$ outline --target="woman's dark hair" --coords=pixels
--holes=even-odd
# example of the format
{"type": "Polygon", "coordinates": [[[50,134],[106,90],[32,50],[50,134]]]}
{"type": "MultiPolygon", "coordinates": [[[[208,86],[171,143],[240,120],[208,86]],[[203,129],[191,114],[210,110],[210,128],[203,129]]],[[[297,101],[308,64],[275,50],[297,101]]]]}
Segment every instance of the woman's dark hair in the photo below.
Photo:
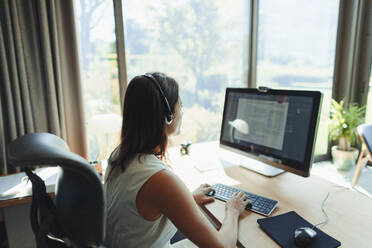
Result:
{"type": "MultiPolygon", "coordinates": [[[[122,171],[125,171],[127,165],[126,160],[134,155],[139,153],[146,154],[154,154],[162,160],[165,156],[168,140],[166,132],[166,128],[165,117],[169,112],[158,88],[152,80],[142,75],[134,77],[130,82],[125,93],[121,138],[120,144],[110,156],[111,171],[109,173],[107,179],[108,180],[112,171],[117,167],[121,167],[122,171]],[[157,150],[154,148],[160,148],[157,150]]],[[[155,72],[150,73],[156,80],[163,91],[167,99],[173,113],[179,97],[178,90],[178,84],[173,78],[169,77],[162,73],[155,72]]]]}

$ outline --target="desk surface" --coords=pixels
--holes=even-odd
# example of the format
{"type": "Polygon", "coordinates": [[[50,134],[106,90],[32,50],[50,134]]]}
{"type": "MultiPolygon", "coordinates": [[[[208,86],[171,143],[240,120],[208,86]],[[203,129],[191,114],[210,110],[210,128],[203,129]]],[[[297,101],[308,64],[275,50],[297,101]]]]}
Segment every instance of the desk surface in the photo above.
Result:
{"type": "MultiPolygon", "coordinates": [[[[201,172],[187,165],[192,158],[194,163],[198,163],[198,156],[203,156],[202,162],[209,157],[213,160],[221,153],[215,143],[205,144],[194,147],[199,151],[187,158],[177,157],[174,150],[173,156],[176,164],[175,171],[192,191],[199,183],[214,183],[218,181],[254,193],[278,200],[279,204],[271,216],[273,216],[291,211],[295,211],[312,224],[320,223],[325,219],[321,209],[321,205],[327,193],[331,193],[325,205],[325,209],[330,221],[320,229],[342,242],[342,247],[370,247],[372,240],[370,228],[372,227],[372,198],[366,196],[347,188],[340,187],[332,183],[315,176],[304,178],[287,172],[273,178],[266,177],[234,165],[224,169],[220,166],[205,172],[201,172]]],[[[265,217],[246,210],[239,223],[239,241],[246,247],[280,247],[260,229],[256,219],[265,217]]],[[[216,199],[214,203],[207,205],[205,210],[216,221],[221,223],[224,217],[225,209],[225,203],[216,199]]]]}

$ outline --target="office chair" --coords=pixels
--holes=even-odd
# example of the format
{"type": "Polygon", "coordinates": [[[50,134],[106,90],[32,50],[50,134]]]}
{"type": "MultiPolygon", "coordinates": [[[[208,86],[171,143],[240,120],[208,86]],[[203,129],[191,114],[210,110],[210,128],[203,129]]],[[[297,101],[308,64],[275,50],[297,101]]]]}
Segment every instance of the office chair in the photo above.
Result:
{"type": "Polygon", "coordinates": [[[364,167],[367,164],[372,162],[372,124],[363,124],[358,126],[357,130],[364,145],[364,148],[362,145],[362,149],[359,155],[359,156],[356,169],[352,183],[352,187],[353,187],[357,184],[361,171],[364,167]]]}
{"type": "Polygon", "coordinates": [[[97,172],[88,163],[85,159],[69,151],[67,144],[61,138],[49,133],[36,133],[23,136],[10,143],[7,149],[8,159],[8,163],[14,166],[19,166],[24,169],[32,184],[32,198],[30,220],[38,248],[51,247],[95,247],[99,246],[103,243],[105,231],[105,200],[101,180],[97,172]],[[44,181],[30,170],[34,166],[48,167],[51,166],[60,166],[58,177],[55,187],[55,204],[46,192],[44,181]]]}

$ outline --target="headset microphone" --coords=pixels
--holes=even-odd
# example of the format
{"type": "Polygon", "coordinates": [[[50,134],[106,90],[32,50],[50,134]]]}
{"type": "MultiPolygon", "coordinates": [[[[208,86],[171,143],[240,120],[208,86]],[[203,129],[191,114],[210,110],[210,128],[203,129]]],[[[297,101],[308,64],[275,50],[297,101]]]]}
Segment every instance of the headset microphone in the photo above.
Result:
{"type": "Polygon", "coordinates": [[[154,76],[148,73],[146,74],[143,75],[143,76],[149,79],[154,82],[154,83],[158,89],[164,101],[167,108],[168,114],[166,114],[165,121],[167,125],[170,125],[172,122],[174,118],[174,115],[172,111],[168,101],[162,89],[161,88],[159,83],[154,76]]]}

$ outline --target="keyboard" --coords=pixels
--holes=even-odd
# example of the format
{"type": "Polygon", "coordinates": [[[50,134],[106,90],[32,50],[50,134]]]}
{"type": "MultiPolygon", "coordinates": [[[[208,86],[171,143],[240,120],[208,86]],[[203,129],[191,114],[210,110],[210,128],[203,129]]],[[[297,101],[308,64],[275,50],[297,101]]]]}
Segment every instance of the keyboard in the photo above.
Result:
{"type": "Polygon", "coordinates": [[[247,205],[246,210],[249,210],[260,214],[265,216],[269,216],[273,211],[276,207],[278,203],[278,201],[274,200],[261,196],[232,187],[221,184],[214,184],[216,185],[212,185],[212,187],[215,191],[213,196],[217,199],[224,201],[226,201],[236,192],[242,192],[246,194],[251,202],[251,206],[247,205]]]}

